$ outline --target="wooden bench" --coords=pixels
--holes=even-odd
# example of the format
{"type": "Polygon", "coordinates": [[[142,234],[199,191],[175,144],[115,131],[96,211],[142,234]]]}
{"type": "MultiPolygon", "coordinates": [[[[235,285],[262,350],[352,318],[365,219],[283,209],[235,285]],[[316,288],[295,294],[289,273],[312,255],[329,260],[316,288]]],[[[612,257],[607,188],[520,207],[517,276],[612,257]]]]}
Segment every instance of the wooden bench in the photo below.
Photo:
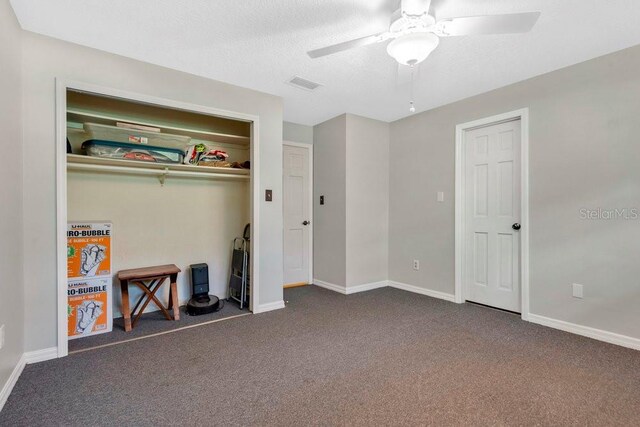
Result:
{"type": "Polygon", "coordinates": [[[165,265],[133,269],[119,271],[117,275],[121,285],[122,301],[122,309],[124,320],[125,331],[130,332],[135,325],[149,303],[152,301],[159,307],[168,320],[179,320],[179,307],[177,289],[177,275],[182,271],[174,264],[165,265]],[[167,278],[170,278],[169,301],[167,308],[161,303],[155,295],[165,282],[167,278]],[[134,284],[144,292],[135,304],[133,311],[130,311],[129,290],[129,284],[134,284]],[[173,317],[170,315],[169,310],[173,310],[173,317]]]}

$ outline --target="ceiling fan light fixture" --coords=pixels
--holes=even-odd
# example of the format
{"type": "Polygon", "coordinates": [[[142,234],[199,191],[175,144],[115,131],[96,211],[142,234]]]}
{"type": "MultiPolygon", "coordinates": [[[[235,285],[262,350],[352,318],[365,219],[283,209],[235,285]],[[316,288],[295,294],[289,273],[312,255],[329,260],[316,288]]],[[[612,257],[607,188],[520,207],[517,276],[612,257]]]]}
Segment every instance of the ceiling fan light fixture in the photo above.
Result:
{"type": "Polygon", "coordinates": [[[387,49],[388,54],[394,58],[399,63],[405,65],[413,66],[425,60],[430,54],[439,44],[439,37],[432,33],[428,32],[416,32],[401,36],[395,39],[388,44],[387,49]]]}

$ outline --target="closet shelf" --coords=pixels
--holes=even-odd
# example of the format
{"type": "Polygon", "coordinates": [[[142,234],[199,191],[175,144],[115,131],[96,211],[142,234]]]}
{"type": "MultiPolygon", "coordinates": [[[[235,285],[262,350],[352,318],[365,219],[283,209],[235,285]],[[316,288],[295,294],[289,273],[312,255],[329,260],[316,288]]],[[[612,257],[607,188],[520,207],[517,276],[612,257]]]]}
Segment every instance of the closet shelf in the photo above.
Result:
{"type": "Polygon", "coordinates": [[[163,185],[167,177],[174,177],[198,179],[231,180],[249,180],[250,171],[245,169],[222,168],[174,164],[154,163],[137,161],[110,159],[81,155],[67,154],[67,170],[93,171],[99,172],[156,176],[163,185]]]}

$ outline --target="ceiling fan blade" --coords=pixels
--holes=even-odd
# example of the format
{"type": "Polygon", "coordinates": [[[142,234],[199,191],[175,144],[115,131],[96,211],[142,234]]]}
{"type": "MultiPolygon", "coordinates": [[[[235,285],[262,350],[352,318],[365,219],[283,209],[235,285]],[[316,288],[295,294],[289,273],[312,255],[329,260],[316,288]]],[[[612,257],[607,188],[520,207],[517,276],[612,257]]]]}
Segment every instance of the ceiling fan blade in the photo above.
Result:
{"type": "Polygon", "coordinates": [[[437,23],[436,31],[439,36],[454,36],[477,35],[524,33],[531,30],[540,16],[540,12],[523,13],[466,17],[462,17],[442,20],[437,23]]]}
{"type": "Polygon", "coordinates": [[[430,6],[431,0],[401,0],[401,11],[403,15],[419,16],[428,13],[430,6]]]}
{"type": "Polygon", "coordinates": [[[306,53],[312,58],[316,58],[333,54],[339,52],[380,42],[387,40],[387,32],[377,34],[368,36],[348,41],[329,46],[322,48],[309,51],[306,53]]]}

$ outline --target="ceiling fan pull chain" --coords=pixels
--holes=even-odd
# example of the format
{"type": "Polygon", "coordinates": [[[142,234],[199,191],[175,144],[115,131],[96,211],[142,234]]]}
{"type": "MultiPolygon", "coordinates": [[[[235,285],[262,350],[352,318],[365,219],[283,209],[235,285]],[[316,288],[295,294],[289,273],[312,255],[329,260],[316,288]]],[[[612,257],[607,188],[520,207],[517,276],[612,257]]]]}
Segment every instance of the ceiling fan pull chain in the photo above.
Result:
{"type": "Polygon", "coordinates": [[[415,112],[414,97],[415,73],[415,65],[411,65],[411,74],[410,95],[410,106],[409,110],[411,114],[415,112]]]}

